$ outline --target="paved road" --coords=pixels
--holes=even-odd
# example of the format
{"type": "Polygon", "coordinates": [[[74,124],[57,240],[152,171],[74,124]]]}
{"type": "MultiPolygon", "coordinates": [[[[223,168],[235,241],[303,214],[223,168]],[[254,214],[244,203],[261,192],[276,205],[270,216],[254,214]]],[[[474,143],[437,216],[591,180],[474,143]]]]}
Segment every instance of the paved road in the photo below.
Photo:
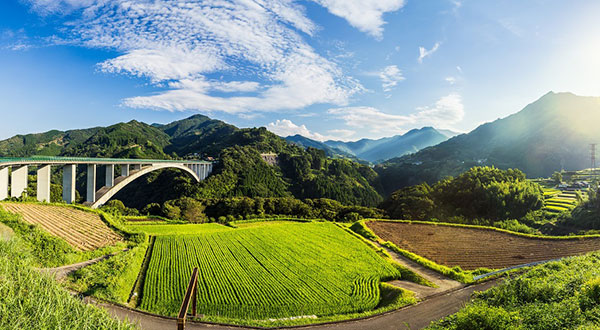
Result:
{"type": "MultiPolygon", "coordinates": [[[[386,330],[421,329],[433,322],[456,312],[471,300],[472,293],[476,291],[484,291],[497,284],[500,279],[490,281],[459,289],[440,295],[432,297],[420,303],[379,316],[361,320],[340,323],[299,327],[303,329],[335,329],[354,330],[377,329],[386,330]]],[[[176,329],[176,321],[172,319],[160,318],[110,304],[95,302],[111,314],[122,320],[126,318],[131,321],[140,325],[142,330],[153,330],[176,329]]],[[[210,325],[198,323],[189,323],[185,328],[190,330],[203,329],[212,329],[219,330],[240,329],[239,327],[210,325]]]]}

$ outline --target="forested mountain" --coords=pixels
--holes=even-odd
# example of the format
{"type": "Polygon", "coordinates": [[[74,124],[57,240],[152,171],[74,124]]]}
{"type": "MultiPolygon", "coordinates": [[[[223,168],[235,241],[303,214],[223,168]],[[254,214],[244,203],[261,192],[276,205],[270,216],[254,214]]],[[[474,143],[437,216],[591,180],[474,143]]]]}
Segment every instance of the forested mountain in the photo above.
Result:
{"type": "Polygon", "coordinates": [[[457,136],[447,141],[412,154],[390,160],[376,168],[388,194],[402,187],[423,182],[433,183],[447,176],[455,176],[476,165],[493,165],[502,169],[517,168],[526,173],[528,177],[550,176],[556,170],[579,170],[590,166],[590,144],[600,142],[600,97],[583,97],[568,93],[556,93],[550,92],[518,112],[505,118],[481,125],[470,133],[457,136]]]}
{"type": "MultiPolygon", "coordinates": [[[[209,156],[219,159],[210,178],[199,184],[193,184],[182,173],[172,172],[154,173],[130,186],[117,197],[132,205],[137,203],[153,201],[162,202],[184,196],[200,198],[264,197],[328,198],[337,200],[345,204],[352,204],[374,206],[382,200],[382,189],[376,173],[368,167],[346,159],[329,159],[322,150],[311,148],[306,149],[289,143],[264,128],[240,129],[229,124],[200,115],[195,116],[165,125],[156,124],[150,125],[136,121],[83,130],[57,131],[17,136],[0,142],[0,157],[40,155],[167,159],[181,157],[197,157],[209,156]],[[269,165],[261,158],[261,153],[276,153],[279,159],[277,165],[269,165]],[[139,189],[141,185],[152,185],[153,181],[162,181],[148,189],[139,189]]],[[[57,174],[53,179],[57,184],[60,179],[57,174]]],[[[79,178],[83,179],[81,172],[79,178]]]]}
{"type": "Polygon", "coordinates": [[[354,157],[361,160],[374,163],[380,162],[407,154],[415,152],[426,147],[440,143],[457,134],[448,130],[441,131],[431,127],[424,127],[420,129],[414,129],[402,135],[398,135],[379,139],[363,139],[352,142],[336,141],[330,140],[323,142],[316,141],[299,135],[286,137],[286,140],[307,147],[312,147],[324,150],[329,156],[354,157]]]}
{"type": "Polygon", "coordinates": [[[341,158],[358,159],[352,154],[334,147],[331,147],[324,143],[325,142],[316,141],[298,134],[284,138],[289,142],[305,148],[311,147],[325,151],[325,154],[329,157],[341,158]]]}

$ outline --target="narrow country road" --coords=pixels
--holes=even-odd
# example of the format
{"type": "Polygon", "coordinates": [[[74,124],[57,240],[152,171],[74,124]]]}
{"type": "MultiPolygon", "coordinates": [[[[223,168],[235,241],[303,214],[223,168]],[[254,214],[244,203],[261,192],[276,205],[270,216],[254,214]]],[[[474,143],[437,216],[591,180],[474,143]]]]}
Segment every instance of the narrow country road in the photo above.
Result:
{"type": "MultiPolygon", "coordinates": [[[[496,285],[501,279],[491,281],[465,287],[432,297],[420,303],[381,315],[366,319],[330,324],[296,327],[300,329],[333,329],[356,330],[375,329],[388,330],[421,329],[433,322],[456,312],[471,300],[471,295],[476,291],[484,291],[496,285]]],[[[91,301],[95,304],[105,309],[111,314],[121,320],[127,319],[132,322],[140,325],[142,330],[163,330],[176,329],[176,320],[172,319],[153,316],[126,308],[105,303],[91,301]]],[[[241,329],[240,327],[213,325],[193,322],[187,324],[186,329],[192,330],[199,329],[213,329],[217,330],[234,329],[241,329]]]]}
{"type": "Polygon", "coordinates": [[[399,280],[388,282],[390,284],[415,292],[417,298],[422,299],[448,291],[463,287],[464,284],[446,277],[439,273],[421,265],[406,257],[375,242],[377,246],[383,249],[391,256],[393,260],[429,281],[437,285],[437,288],[433,288],[417,284],[412,282],[399,280]]]}
{"type": "Polygon", "coordinates": [[[56,280],[61,280],[66,277],[70,273],[87,266],[94,264],[123,252],[127,251],[129,249],[124,249],[124,250],[117,252],[109,254],[85,261],[73,264],[52,268],[43,268],[39,269],[39,271],[50,274],[54,276],[56,280]]]}

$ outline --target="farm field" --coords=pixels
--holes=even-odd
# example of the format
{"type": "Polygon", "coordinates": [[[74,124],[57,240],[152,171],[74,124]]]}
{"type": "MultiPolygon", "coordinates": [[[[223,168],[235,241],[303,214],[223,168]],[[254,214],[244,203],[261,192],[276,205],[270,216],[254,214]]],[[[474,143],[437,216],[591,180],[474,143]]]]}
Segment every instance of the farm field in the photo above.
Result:
{"type": "MultiPolygon", "coordinates": [[[[576,193],[573,191],[562,191],[555,189],[548,188],[544,188],[544,210],[551,212],[561,212],[571,210],[577,206],[578,202],[576,193]]],[[[586,192],[580,192],[585,199],[586,195],[586,192]]]]}
{"type": "Polygon", "coordinates": [[[204,224],[140,224],[142,225],[134,224],[125,225],[128,229],[134,231],[145,232],[149,235],[153,236],[176,235],[194,235],[214,232],[234,230],[232,229],[234,228],[215,223],[208,223],[204,224]]]}
{"type": "Polygon", "coordinates": [[[51,234],[61,238],[75,248],[81,251],[87,251],[113,245],[118,242],[123,238],[108,227],[97,214],[83,211],[67,207],[22,203],[14,203],[2,202],[0,206],[9,212],[22,215],[24,221],[32,224],[36,224],[51,234]]]}
{"type": "Polygon", "coordinates": [[[362,242],[331,223],[292,223],[288,222],[194,235],[176,236],[160,236],[156,238],[145,279],[140,307],[148,311],[168,315],[174,315],[179,307],[193,268],[199,266],[198,312],[206,315],[251,320],[309,315],[329,315],[373,310],[380,302],[380,281],[400,278],[400,273],[393,265],[379,256],[362,242]]]}
{"type": "Polygon", "coordinates": [[[392,242],[399,247],[429,259],[437,263],[448,266],[459,266],[467,271],[482,267],[498,269],[521,264],[582,254],[593,251],[600,250],[600,238],[577,238],[567,239],[533,238],[495,231],[490,229],[467,228],[454,226],[401,222],[379,221],[367,222],[368,227],[383,240],[392,242]]]}

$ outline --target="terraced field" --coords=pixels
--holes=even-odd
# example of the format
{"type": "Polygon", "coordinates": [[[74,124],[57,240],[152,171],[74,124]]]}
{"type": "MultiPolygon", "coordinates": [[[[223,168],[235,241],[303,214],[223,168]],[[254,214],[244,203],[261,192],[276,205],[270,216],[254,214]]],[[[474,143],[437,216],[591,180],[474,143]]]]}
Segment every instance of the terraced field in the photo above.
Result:
{"type": "Polygon", "coordinates": [[[381,239],[392,242],[400,248],[414,253],[446,266],[459,266],[467,271],[481,267],[498,269],[521,264],[581,254],[593,251],[600,250],[600,238],[572,238],[566,239],[532,238],[500,232],[489,229],[470,228],[442,225],[401,222],[376,221],[366,223],[381,239]]]}
{"type": "Polygon", "coordinates": [[[67,207],[21,203],[12,203],[4,202],[0,204],[7,211],[22,215],[24,221],[32,224],[36,224],[53,235],[57,236],[62,238],[75,248],[82,251],[94,250],[101,247],[112,245],[123,239],[106,225],[99,216],[93,213],[82,211],[67,207]]]}
{"type": "MultiPolygon", "coordinates": [[[[544,210],[555,213],[564,211],[571,210],[577,206],[578,202],[576,193],[573,191],[562,191],[554,189],[544,189],[544,210]]],[[[586,197],[586,192],[581,192],[584,198],[586,197]]]]}
{"type": "Polygon", "coordinates": [[[252,320],[307,315],[329,315],[370,310],[376,307],[380,299],[380,280],[400,277],[397,269],[379,256],[362,242],[331,223],[277,223],[268,225],[212,232],[200,235],[160,236],[156,238],[143,289],[141,308],[156,313],[172,315],[177,312],[193,268],[199,267],[198,311],[202,314],[252,320]]]}

